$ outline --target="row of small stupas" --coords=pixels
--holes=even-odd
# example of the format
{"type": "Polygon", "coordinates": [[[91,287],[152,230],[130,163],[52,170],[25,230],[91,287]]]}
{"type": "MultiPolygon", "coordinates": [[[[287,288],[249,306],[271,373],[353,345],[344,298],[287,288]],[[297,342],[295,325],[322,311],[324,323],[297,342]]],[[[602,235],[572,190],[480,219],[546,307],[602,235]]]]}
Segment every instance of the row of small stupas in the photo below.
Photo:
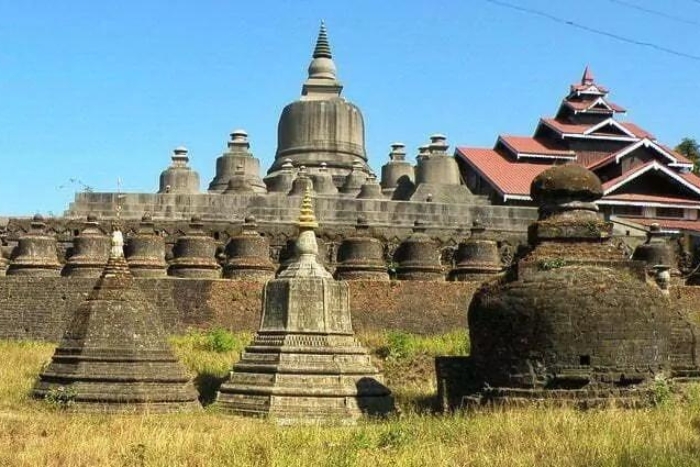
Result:
{"type": "MultiPolygon", "coordinates": [[[[156,232],[151,218],[144,215],[138,231],[127,237],[125,255],[133,275],[137,277],[166,277],[205,279],[233,279],[266,280],[274,277],[276,271],[283,271],[295,257],[294,242],[289,242],[285,255],[278,266],[271,261],[269,240],[258,233],[255,217],[246,217],[240,233],[231,237],[223,250],[217,254],[217,242],[203,231],[203,222],[197,216],[191,219],[188,232],[178,238],[170,254],[166,254],[165,239],[156,232]]],[[[390,271],[385,257],[384,245],[374,237],[366,220],[358,218],[355,233],[347,236],[338,247],[335,277],[341,280],[389,280],[391,271],[398,280],[451,280],[455,281],[476,280],[500,273],[502,269],[501,257],[497,243],[485,233],[485,228],[477,223],[472,227],[471,232],[456,248],[454,266],[445,268],[441,263],[441,251],[437,242],[425,233],[425,226],[419,222],[414,225],[412,234],[399,244],[392,257],[396,267],[390,271]]],[[[20,237],[8,260],[0,255],[0,275],[32,277],[99,277],[109,257],[110,239],[94,216],[89,216],[81,232],[75,235],[64,262],[59,260],[56,236],[48,232],[42,216],[34,216],[30,231],[20,237]]]]}
{"type": "Polygon", "coordinates": [[[693,162],[661,143],[649,132],[630,122],[617,120],[616,115],[625,114],[626,110],[608,99],[608,89],[596,82],[590,69],[586,67],[580,82],[571,85],[554,118],[541,118],[532,137],[524,136],[500,135],[493,148],[457,147],[455,154],[468,187],[472,192],[489,196],[492,202],[510,205],[532,204],[528,189],[533,178],[550,166],[575,162],[593,171],[603,181],[603,196],[597,202],[602,212],[623,225],[630,223],[645,226],[657,223],[665,230],[700,232],[698,213],[700,209],[700,178],[692,173],[693,162]]]}

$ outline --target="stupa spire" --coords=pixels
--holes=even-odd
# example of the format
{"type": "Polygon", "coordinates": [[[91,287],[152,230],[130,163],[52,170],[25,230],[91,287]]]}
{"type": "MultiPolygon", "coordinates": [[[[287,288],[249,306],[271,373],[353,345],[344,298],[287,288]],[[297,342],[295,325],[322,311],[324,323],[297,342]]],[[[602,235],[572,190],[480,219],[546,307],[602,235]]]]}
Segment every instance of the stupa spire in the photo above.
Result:
{"type": "Polygon", "coordinates": [[[128,278],[133,277],[131,273],[127,262],[124,255],[124,240],[122,232],[117,229],[112,232],[110,254],[106,265],[102,273],[101,278],[120,277],[128,278]]]}
{"type": "Polygon", "coordinates": [[[311,187],[307,185],[302,202],[298,224],[301,230],[312,230],[318,227],[318,223],[316,219],[313,204],[311,187]]]}
{"type": "Polygon", "coordinates": [[[591,71],[589,66],[587,65],[584,70],[581,80],[581,84],[584,85],[589,85],[593,84],[595,79],[594,78],[592,71],[591,71]]]}
{"type": "Polygon", "coordinates": [[[330,45],[328,40],[327,31],[325,25],[325,23],[322,19],[315,48],[313,54],[313,58],[325,58],[332,59],[332,55],[330,45]]]}

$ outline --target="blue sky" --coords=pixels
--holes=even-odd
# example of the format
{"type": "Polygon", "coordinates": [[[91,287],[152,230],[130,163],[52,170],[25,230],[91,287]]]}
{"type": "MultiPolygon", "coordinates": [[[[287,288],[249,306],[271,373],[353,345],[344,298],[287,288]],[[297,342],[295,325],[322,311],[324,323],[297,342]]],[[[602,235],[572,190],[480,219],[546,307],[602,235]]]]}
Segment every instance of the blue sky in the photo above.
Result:
{"type": "MultiPolygon", "coordinates": [[[[215,159],[224,150],[230,130],[241,127],[249,132],[252,149],[265,171],[275,155],[277,119],[283,106],[298,98],[321,19],[325,19],[345,97],[359,105],[364,114],[369,162],[378,171],[393,141],[404,141],[412,157],[433,132],[445,133],[451,145],[492,145],[499,133],[531,135],[540,116],[553,114],[572,81],[578,80],[585,65],[590,64],[598,81],[611,89],[611,100],[628,108],[627,119],[651,131],[663,142],[673,146],[684,136],[700,137],[700,61],[616,40],[483,0],[410,1],[404,0],[336,2],[325,0],[270,1],[158,0],[103,2],[82,0],[50,1],[0,1],[0,215],[60,214],[84,183],[99,191],[116,191],[119,176],[125,191],[156,191],[160,171],[169,165],[171,150],[182,143],[190,149],[192,167],[200,172],[204,190],[213,176],[215,159]]],[[[700,0],[655,1],[651,0],[502,0],[586,26],[700,57],[700,0]],[[629,5],[658,11],[672,18],[635,9],[629,5]]]]}

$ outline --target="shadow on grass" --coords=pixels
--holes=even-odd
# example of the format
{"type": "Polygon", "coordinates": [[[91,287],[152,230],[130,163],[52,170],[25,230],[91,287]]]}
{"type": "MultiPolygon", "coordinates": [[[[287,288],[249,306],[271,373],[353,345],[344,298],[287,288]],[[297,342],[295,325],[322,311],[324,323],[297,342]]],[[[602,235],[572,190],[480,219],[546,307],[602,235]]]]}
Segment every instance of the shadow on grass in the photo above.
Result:
{"type": "Polygon", "coordinates": [[[199,400],[203,407],[209,405],[216,401],[217,393],[221,385],[228,379],[228,375],[224,376],[223,377],[217,374],[210,373],[204,372],[206,373],[201,373],[196,376],[193,381],[196,388],[199,393],[199,400]]]}

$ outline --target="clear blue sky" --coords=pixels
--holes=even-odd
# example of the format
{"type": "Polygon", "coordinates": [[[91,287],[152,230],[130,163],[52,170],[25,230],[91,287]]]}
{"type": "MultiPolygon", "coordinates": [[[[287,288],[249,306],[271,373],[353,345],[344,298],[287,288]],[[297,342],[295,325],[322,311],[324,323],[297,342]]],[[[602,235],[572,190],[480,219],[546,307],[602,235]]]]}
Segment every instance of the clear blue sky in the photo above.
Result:
{"type": "MultiPolygon", "coordinates": [[[[451,145],[492,145],[498,133],[531,134],[540,116],[554,114],[570,83],[578,79],[588,63],[599,82],[611,88],[611,99],[629,109],[626,118],[653,132],[663,142],[673,146],[684,136],[700,137],[700,61],[624,42],[482,0],[411,1],[407,0],[338,2],[327,0],[270,1],[156,0],[102,2],[93,0],[39,1],[0,1],[0,215],[61,214],[80,186],[76,179],[98,191],[115,191],[117,176],[122,178],[124,190],[153,192],[175,146],[183,144],[190,148],[192,166],[200,172],[204,190],[213,176],[215,158],[223,152],[230,130],[241,127],[249,132],[253,152],[261,161],[263,175],[275,154],[277,117],[285,104],[298,98],[321,19],[325,19],[345,97],[359,105],[365,115],[367,147],[371,165],[378,172],[392,141],[406,142],[411,157],[432,132],[445,132],[451,145]]],[[[589,27],[700,57],[700,0],[655,1],[651,0],[502,0],[589,27]],[[646,12],[638,8],[657,10],[667,16],[646,12]]]]}

